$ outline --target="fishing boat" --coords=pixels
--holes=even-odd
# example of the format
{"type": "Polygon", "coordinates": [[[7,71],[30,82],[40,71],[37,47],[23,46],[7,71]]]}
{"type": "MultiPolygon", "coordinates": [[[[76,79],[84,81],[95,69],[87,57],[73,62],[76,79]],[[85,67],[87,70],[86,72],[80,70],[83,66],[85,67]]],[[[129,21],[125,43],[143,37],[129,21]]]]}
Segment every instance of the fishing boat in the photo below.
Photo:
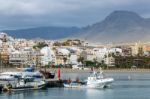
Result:
{"type": "Polygon", "coordinates": [[[74,82],[64,83],[64,87],[69,88],[104,88],[108,86],[110,86],[110,84],[115,80],[112,78],[108,78],[103,76],[103,72],[101,71],[99,72],[93,71],[87,79],[87,80],[84,81],[86,82],[74,82]]]}
{"type": "Polygon", "coordinates": [[[114,80],[113,78],[108,78],[103,76],[102,72],[98,73],[98,72],[93,71],[89,77],[88,76],[87,83],[87,88],[104,88],[110,85],[114,80]]]}
{"type": "Polygon", "coordinates": [[[74,81],[75,82],[65,83],[64,82],[64,87],[67,88],[86,88],[86,84],[74,81]]]}
{"type": "Polygon", "coordinates": [[[44,80],[36,80],[32,77],[28,77],[24,78],[18,79],[18,81],[13,83],[9,83],[6,85],[5,85],[3,90],[10,91],[26,90],[35,90],[44,88],[46,84],[44,80]]]}
{"type": "Polygon", "coordinates": [[[3,86],[5,86],[3,89],[7,91],[11,89],[12,90],[16,90],[16,89],[20,90],[31,89],[35,89],[35,88],[39,89],[44,87],[45,83],[43,75],[38,71],[32,72],[19,72],[15,71],[17,72],[6,72],[0,73],[0,84],[3,86]],[[25,82],[23,85],[23,81],[25,82]],[[29,80],[26,79],[28,78],[29,80]],[[35,80],[32,80],[33,79],[35,80]]]}

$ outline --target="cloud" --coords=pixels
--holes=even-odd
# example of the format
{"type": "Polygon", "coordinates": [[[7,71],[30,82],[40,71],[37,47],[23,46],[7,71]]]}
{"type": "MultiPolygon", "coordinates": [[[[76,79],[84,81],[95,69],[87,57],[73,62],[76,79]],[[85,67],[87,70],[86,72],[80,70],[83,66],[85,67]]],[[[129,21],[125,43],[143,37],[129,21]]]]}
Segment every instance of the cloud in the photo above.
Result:
{"type": "Polygon", "coordinates": [[[127,10],[134,11],[142,15],[143,16],[149,17],[149,13],[150,7],[149,8],[150,1],[148,0],[0,0],[0,5],[1,3],[0,10],[0,14],[1,12],[0,19],[0,28],[14,28],[33,27],[40,26],[57,25],[72,26],[74,25],[79,26],[83,26],[97,22],[103,20],[105,16],[106,16],[110,13],[115,10],[127,10]]]}

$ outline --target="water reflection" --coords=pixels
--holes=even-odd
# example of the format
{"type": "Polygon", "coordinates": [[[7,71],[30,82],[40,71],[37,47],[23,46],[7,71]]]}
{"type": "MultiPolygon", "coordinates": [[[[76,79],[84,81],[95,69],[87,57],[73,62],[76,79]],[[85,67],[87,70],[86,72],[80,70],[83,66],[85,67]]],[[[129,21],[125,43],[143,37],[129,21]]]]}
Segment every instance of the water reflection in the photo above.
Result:
{"type": "Polygon", "coordinates": [[[97,98],[101,99],[105,99],[104,98],[105,93],[104,90],[92,89],[87,89],[86,92],[86,99],[99,99],[97,98]]]}
{"type": "Polygon", "coordinates": [[[23,91],[9,92],[1,93],[0,98],[1,99],[6,99],[4,98],[9,99],[34,99],[35,97],[39,97],[48,95],[48,94],[47,90],[35,90],[31,91],[27,90],[29,91],[23,91]]]}

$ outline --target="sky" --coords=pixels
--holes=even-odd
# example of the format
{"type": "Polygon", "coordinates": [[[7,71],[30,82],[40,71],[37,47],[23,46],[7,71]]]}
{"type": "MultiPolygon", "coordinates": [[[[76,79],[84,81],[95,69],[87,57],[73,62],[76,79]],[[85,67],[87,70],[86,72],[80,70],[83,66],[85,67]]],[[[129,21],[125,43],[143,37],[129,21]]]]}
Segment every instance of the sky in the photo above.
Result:
{"type": "Polygon", "coordinates": [[[102,21],[108,15],[112,12],[118,10],[123,10],[132,11],[137,13],[146,18],[150,17],[150,0],[0,0],[0,29],[17,29],[33,27],[50,26],[67,26],[67,27],[71,26],[75,26],[82,27],[96,23],[102,21]]]}

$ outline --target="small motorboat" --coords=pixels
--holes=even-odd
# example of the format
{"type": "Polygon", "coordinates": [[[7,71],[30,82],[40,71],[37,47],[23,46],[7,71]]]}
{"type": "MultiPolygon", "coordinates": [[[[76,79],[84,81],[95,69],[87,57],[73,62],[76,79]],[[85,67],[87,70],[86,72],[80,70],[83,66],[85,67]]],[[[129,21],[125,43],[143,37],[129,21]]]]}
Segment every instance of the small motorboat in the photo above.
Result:
{"type": "Polygon", "coordinates": [[[82,87],[83,88],[84,87],[85,89],[86,85],[78,82],[72,82],[70,83],[64,83],[64,87],[67,88],[81,88],[82,87]]]}

